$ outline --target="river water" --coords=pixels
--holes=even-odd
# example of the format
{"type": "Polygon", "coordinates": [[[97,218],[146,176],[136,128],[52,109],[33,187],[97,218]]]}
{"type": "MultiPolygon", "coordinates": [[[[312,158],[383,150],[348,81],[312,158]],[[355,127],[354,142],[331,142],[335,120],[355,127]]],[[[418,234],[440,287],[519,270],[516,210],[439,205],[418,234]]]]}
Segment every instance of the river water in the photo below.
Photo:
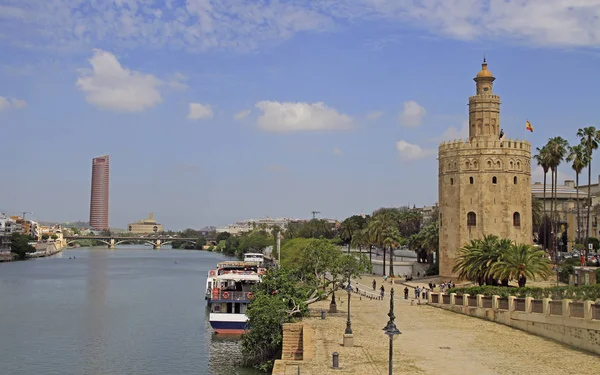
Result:
{"type": "Polygon", "coordinates": [[[150,247],[122,246],[113,251],[103,248],[67,250],[54,257],[0,264],[0,375],[218,375],[256,375],[252,370],[239,368],[239,340],[212,335],[205,309],[204,295],[207,272],[219,262],[228,259],[218,254],[201,251],[164,250],[154,251],[150,247]]]}

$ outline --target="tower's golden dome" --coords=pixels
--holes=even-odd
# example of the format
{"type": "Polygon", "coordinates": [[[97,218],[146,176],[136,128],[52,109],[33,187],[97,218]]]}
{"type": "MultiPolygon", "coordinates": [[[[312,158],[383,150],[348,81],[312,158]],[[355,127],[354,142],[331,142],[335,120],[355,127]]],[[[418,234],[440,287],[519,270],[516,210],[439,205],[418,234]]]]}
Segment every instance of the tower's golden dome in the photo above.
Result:
{"type": "Polygon", "coordinates": [[[477,74],[476,78],[493,78],[493,76],[492,72],[487,69],[487,63],[485,58],[484,58],[481,71],[477,74]]]}

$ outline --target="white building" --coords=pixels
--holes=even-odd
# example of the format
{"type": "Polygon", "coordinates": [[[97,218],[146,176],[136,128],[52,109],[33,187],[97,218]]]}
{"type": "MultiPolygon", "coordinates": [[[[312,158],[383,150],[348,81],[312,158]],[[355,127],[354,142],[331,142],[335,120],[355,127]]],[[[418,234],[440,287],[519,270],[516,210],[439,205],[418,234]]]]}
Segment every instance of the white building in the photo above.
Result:
{"type": "Polygon", "coordinates": [[[235,235],[250,231],[257,228],[265,228],[263,229],[271,228],[277,226],[283,229],[287,228],[288,223],[297,221],[301,221],[299,219],[287,218],[275,218],[265,217],[267,218],[255,219],[250,219],[237,222],[224,227],[216,228],[216,233],[226,232],[235,235]]]}

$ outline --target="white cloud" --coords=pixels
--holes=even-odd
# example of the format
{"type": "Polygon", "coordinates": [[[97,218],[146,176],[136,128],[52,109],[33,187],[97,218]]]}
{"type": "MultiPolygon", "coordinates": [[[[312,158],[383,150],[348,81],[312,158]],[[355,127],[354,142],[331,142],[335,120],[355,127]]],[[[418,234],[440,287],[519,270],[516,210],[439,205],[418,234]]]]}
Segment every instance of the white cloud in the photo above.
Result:
{"type": "Polygon", "coordinates": [[[435,142],[458,140],[460,139],[465,140],[469,138],[469,126],[468,121],[464,121],[459,130],[456,126],[451,126],[444,131],[439,137],[432,138],[432,141],[437,141],[435,142]]]}
{"type": "Polygon", "coordinates": [[[168,84],[172,89],[183,91],[190,87],[185,83],[188,79],[186,76],[180,73],[175,73],[169,81],[168,84]]]}
{"type": "Polygon", "coordinates": [[[127,69],[122,66],[114,55],[103,50],[95,49],[92,57],[89,61],[93,69],[82,69],[76,84],[79,89],[85,93],[87,102],[101,108],[117,111],[132,112],[139,112],[154,106],[162,101],[161,93],[158,88],[162,83],[159,79],[151,75],[127,69]]]}
{"type": "Polygon", "coordinates": [[[210,105],[206,105],[199,103],[189,103],[189,112],[187,118],[193,120],[205,119],[209,119],[213,117],[213,111],[210,105]]]}
{"type": "Polygon", "coordinates": [[[420,126],[423,118],[426,114],[425,108],[420,105],[415,101],[408,101],[403,103],[403,110],[399,116],[400,121],[403,126],[412,127],[416,127],[420,126]]]}
{"type": "Polygon", "coordinates": [[[25,100],[0,96],[0,111],[5,110],[11,109],[12,108],[17,109],[21,109],[26,107],[27,106],[27,102],[25,100]]]}
{"type": "Polygon", "coordinates": [[[328,107],[322,102],[313,103],[287,102],[282,103],[273,101],[260,101],[254,106],[264,113],[258,117],[257,122],[259,128],[266,131],[279,132],[310,131],[337,130],[342,130],[350,128],[353,123],[352,118],[347,115],[339,113],[334,109],[328,107]]]}
{"type": "Polygon", "coordinates": [[[383,111],[372,111],[366,115],[366,119],[371,120],[375,120],[379,118],[383,115],[383,111]]]}
{"type": "Polygon", "coordinates": [[[436,151],[432,149],[423,149],[418,145],[409,143],[403,140],[401,140],[396,143],[396,147],[400,155],[400,159],[404,161],[409,161],[416,160],[428,157],[434,155],[436,151]]]}
{"type": "Polygon", "coordinates": [[[245,49],[254,48],[263,42],[290,39],[295,33],[334,30],[337,25],[383,20],[412,25],[416,28],[459,40],[502,39],[512,38],[516,41],[545,46],[600,46],[600,2],[596,0],[422,0],[418,1],[396,0],[313,0],[309,1],[203,0],[188,0],[176,6],[170,1],[133,0],[95,1],[82,11],[78,0],[14,0],[0,6],[0,35],[11,35],[3,41],[30,48],[37,46],[52,46],[70,50],[74,47],[99,45],[108,42],[131,48],[138,46],[169,46],[194,50],[217,48],[232,48],[245,49]]]}
{"type": "Polygon", "coordinates": [[[235,114],[234,118],[237,120],[242,120],[246,118],[250,115],[251,111],[250,109],[245,109],[235,114]]]}
{"type": "Polygon", "coordinates": [[[343,153],[341,149],[337,147],[334,147],[332,151],[334,155],[341,156],[343,153]]]}
{"type": "MultiPolygon", "coordinates": [[[[537,165],[535,159],[531,159],[531,182],[534,183],[538,182],[543,183],[544,174],[542,166],[537,165]]],[[[559,166],[557,180],[559,185],[563,185],[565,180],[575,180],[574,173],[570,173],[572,170],[568,169],[569,173],[564,173],[559,166]]],[[[551,171],[548,171],[547,177],[548,191],[550,190],[551,178],[551,171]]],[[[586,182],[582,181],[582,177],[580,174],[580,185],[586,184],[586,182]]]]}

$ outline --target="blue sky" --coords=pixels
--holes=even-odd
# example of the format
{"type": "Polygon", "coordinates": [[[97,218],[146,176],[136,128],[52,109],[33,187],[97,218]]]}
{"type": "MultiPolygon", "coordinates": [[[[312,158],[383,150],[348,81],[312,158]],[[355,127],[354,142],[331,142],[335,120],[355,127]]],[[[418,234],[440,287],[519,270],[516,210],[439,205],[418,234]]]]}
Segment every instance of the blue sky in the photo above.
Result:
{"type": "MultiPolygon", "coordinates": [[[[0,211],[32,211],[38,220],[88,220],[91,158],[106,153],[111,155],[110,226],[121,227],[154,211],[157,219],[171,229],[225,224],[239,219],[268,216],[308,218],[314,209],[325,217],[340,218],[390,205],[430,205],[437,201],[437,144],[442,140],[465,137],[468,97],[474,93],[474,78],[485,54],[496,79],[494,91],[502,97],[501,124],[509,138],[526,138],[536,147],[558,134],[576,143],[576,128],[598,124],[597,101],[600,25],[600,1],[392,0],[221,1],[199,0],[46,0],[0,0],[0,126],[4,156],[0,160],[0,211]],[[528,117],[536,131],[526,135],[524,125],[528,117]]],[[[560,172],[559,181],[575,177],[566,165],[560,172]]],[[[541,172],[535,168],[533,180],[541,180],[541,172]]]]}

